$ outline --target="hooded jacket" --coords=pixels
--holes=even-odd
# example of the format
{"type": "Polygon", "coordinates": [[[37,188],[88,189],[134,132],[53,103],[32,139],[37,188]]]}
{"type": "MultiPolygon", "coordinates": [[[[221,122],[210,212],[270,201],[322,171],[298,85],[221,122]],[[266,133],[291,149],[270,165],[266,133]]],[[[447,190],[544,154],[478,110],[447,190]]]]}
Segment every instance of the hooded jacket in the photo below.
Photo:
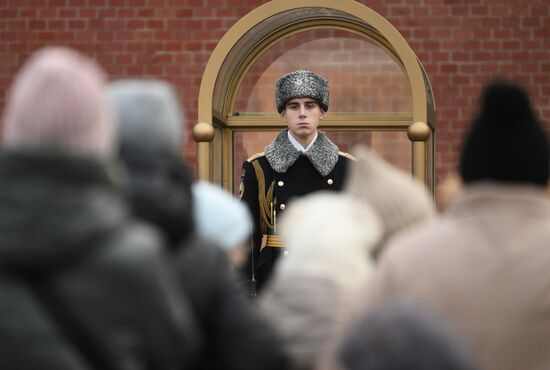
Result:
{"type": "Polygon", "coordinates": [[[369,255],[383,233],[380,219],[371,207],[343,194],[325,191],[311,194],[296,200],[286,214],[280,225],[282,238],[292,252],[275,266],[272,277],[259,297],[260,306],[284,341],[285,346],[290,355],[293,370],[305,370],[316,369],[320,362],[333,348],[335,339],[340,335],[344,323],[374,269],[374,264],[369,255]]]}
{"type": "Polygon", "coordinates": [[[367,306],[385,305],[396,300],[422,305],[439,313],[468,344],[485,370],[509,370],[522,369],[541,370],[550,368],[550,353],[547,346],[550,341],[550,279],[547,274],[550,258],[548,243],[550,239],[550,203],[546,190],[539,186],[490,182],[481,182],[465,186],[450,204],[443,216],[431,222],[416,226],[398,235],[388,244],[366,298],[367,306]]]}
{"type": "Polygon", "coordinates": [[[165,267],[159,241],[155,232],[129,220],[124,201],[108,167],[95,159],[44,153],[25,153],[12,151],[0,154],[0,368],[4,370],[123,369],[180,369],[184,363],[187,349],[191,348],[190,317],[183,300],[174,288],[170,274],[165,267]]]}
{"type": "Polygon", "coordinates": [[[121,156],[129,171],[130,177],[127,191],[132,203],[135,214],[141,219],[151,223],[161,231],[170,250],[170,263],[177,275],[181,289],[189,299],[205,342],[204,349],[194,366],[195,369],[224,370],[277,370],[286,368],[287,358],[273,330],[261,316],[257,310],[244,295],[244,289],[230,267],[224,251],[216,245],[198,237],[195,231],[192,208],[191,178],[180,156],[159,151],[144,152],[138,149],[140,143],[131,145],[125,140],[121,146],[121,156]]]}

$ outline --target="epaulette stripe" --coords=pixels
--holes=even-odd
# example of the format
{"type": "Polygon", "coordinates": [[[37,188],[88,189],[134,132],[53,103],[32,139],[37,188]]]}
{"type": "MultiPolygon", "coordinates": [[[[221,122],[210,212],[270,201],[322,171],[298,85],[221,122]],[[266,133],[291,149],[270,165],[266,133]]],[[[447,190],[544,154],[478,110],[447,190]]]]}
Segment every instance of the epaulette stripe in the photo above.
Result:
{"type": "Polygon", "coordinates": [[[348,158],[352,160],[356,160],[356,158],[352,155],[348,153],[340,151],[338,153],[343,156],[348,158]]]}
{"type": "Polygon", "coordinates": [[[265,152],[260,152],[258,153],[257,153],[251,156],[247,159],[247,162],[250,162],[257,158],[265,155],[265,152]]]}

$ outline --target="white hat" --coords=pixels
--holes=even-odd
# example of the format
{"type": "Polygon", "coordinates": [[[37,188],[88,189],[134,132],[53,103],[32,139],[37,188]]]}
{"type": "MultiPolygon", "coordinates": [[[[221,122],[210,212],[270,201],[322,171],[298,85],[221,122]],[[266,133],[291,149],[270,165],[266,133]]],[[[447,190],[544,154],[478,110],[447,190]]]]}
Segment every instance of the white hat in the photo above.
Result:
{"type": "Polygon", "coordinates": [[[360,275],[368,273],[371,251],[383,234],[383,226],[375,210],[366,203],[357,202],[354,198],[346,194],[326,191],[319,191],[296,199],[283,216],[280,223],[281,236],[287,245],[290,252],[289,256],[278,263],[275,274],[288,274],[292,271],[304,271],[309,269],[341,277],[346,281],[351,282],[355,279],[351,278],[356,271],[360,275]]]}
{"type": "Polygon", "coordinates": [[[235,197],[228,192],[219,187],[207,182],[197,182],[192,186],[193,198],[193,212],[197,228],[200,235],[217,243],[225,249],[231,249],[241,244],[249,238],[252,232],[252,220],[248,208],[235,197]]]}

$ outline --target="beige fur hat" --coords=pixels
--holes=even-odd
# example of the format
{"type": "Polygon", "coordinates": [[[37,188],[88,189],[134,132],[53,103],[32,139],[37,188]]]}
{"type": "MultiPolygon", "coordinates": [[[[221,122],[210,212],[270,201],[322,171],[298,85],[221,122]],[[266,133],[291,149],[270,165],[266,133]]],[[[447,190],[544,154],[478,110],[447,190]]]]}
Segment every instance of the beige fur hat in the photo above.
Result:
{"type": "Polygon", "coordinates": [[[349,176],[345,188],[345,192],[371,205],[376,211],[382,220],[385,230],[384,241],[395,233],[417,222],[430,218],[434,215],[434,206],[433,201],[424,184],[414,178],[408,173],[389,163],[373,151],[363,146],[355,147],[353,153],[357,160],[352,163],[349,176]]]}
{"type": "Polygon", "coordinates": [[[378,241],[383,234],[382,224],[375,210],[367,204],[359,204],[351,197],[345,194],[330,192],[318,192],[295,200],[282,219],[280,224],[282,237],[289,247],[290,255],[278,264],[276,273],[284,275],[293,269],[303,271],[308,269],[347,275],[345,279],[349,280],[351,275],[360,269],[366,269],[371,249],[378,241]]]}

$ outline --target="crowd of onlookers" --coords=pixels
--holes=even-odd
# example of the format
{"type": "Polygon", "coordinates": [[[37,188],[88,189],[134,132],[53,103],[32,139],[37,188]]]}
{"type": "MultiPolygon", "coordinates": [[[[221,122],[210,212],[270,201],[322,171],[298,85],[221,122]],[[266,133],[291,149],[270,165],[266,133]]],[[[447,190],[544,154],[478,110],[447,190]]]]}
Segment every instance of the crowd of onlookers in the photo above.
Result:
{"type": "Polygon", "coordinates": [[[317,192],[294,201],[279,225],[282,237],[291,253],[277,264],[270,281],[256,298],[249,297],[245,280],[236,272],[248,258],[251,223],[247,208],[221,187],[193,180],[182,157],[187,135],[179,100],[171,84],[156,80],[125,80],[109,82],[101,66],[81,53],[64,47],[49,47],[35,52],[18,72],[8,93],[1,125],[0,182],[0,370],[146,370],[176,369],[221,370],[550,370],[550,264],[550,197],[547,191],[550,169],[550,151],[547,137],[524,88],[510,81],[493,81],[482,90],[478,111],[465,137],[458,168],[438,190],[438,210],[424,185],[365,147],[357,147],[344,192],[317,192]]]}

